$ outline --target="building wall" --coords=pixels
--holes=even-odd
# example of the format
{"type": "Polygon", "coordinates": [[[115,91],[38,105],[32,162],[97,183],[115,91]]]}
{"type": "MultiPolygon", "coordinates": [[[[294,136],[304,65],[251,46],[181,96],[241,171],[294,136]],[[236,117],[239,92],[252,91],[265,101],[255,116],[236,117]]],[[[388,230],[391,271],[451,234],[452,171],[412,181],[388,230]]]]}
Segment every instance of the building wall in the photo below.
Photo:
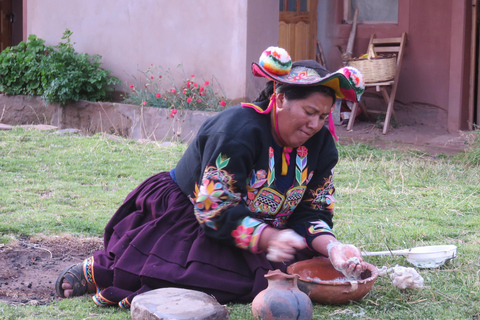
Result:
{"type": "MultiPolygon", "coordinates": [[[[466,0],[399,0],[399,19],[398,24],[389,25],[375,24],[358,24],[353,53],[357,57],[366,52],[370,35],[374,33],[379,37],[398,37],[403,32],[407,32],[408,38],[402,66],[396,99],[401,105],[410,106],[412,111],[422,108],[428,111],[422,116],[421,112],[415,114],[417,122],[440,126],[453,131],[468,128],[468,85],[470,41],[469,19],[471,19],[471,13],[466,0]],[[432,111],[436,111],[437,116],[432,116],[432,111]]],[[[341,66],[342,62],[340,51],[336,46],[346,46],[351,29],[350,25],[341,24],[342,14],[341,1],[327,0],[320,0],[319,8],[326,8],[323,13],[319,12],[319,18],[326,20],[325,30],[319,30],[320,39],[324,44],[325,55],[330,69],[341,66]]]]}
{"type": "Polygon", "coordinates": [[[187,77],[194,73],[196,80],[210,80],[213,74],[221,85],[227,97],[234,100],[244,100],[255,95],[258,90],[256,86],[246,85],[247,80],[252,80],[250,63],[258,58],[262,50],[278,40],[278,3],[274,0],[255,1],[191,0],[144,0],[140,1],[128,0],[41,0],[23,0],[24,8],[24,40],[32,33],[54,46],[61,41],[62,34],[67,28],[73,32],[72,40],[77,51],[101,55],[104,68],[112,70],[114,75],[120,78],[124,83],[121,89],[125,90],[132,81],[132,76],[140,76],[138,70],[145,70],[152,65],[172,70],[172,74],[176,74],[177,66],[181,63],[187,77]],[[271,29],[261,28],[267,23],[277,26],[271,29]],[[277,14],[271,9],[277,7],[277,14]],[[259,11],[263,14],[251,15],[259,11]]]}

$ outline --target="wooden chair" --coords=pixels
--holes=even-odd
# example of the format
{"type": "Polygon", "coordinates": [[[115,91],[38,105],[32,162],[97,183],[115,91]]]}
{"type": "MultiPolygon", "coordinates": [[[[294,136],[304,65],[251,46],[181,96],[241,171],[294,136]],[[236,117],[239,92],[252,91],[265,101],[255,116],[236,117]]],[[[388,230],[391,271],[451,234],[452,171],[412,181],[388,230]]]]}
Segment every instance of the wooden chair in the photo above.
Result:
{"type": "MultiPolygon", "coordinates": [[[[394,109],[393,107],[395,99],[401,67],[407,35],[404,32],[401,37],[395,38],[376,38],[375,34],[371,35],[369,43],[369,49],[372,44],[376,53],[394,53],[397,55],[396,68],[395,74],[393,79],[387,81],[371,83],[365,83],[365,90],[375,88],[377,92],[381,92],[384,99],[387,105],[386,114],[383,129],[383,134],[386,134],[389,126],[391,116],[394,115],[394,109]],[[390,94],[386,91],[390,86],[390,94]]],[[[354,123],[359,103],[363,111],[367,114],[367,112],[372,113],[386,113],[382,111],[367,110],[365,105],[361,102],[353,105],[349,121],[346,130],[351,131],[354,123]]]]}

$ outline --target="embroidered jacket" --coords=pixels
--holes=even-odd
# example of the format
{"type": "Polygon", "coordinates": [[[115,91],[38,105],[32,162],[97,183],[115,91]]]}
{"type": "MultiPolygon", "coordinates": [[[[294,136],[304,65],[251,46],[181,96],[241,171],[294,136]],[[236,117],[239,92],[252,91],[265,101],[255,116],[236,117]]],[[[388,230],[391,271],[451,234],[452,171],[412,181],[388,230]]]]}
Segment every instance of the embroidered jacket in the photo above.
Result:
{"type": "MultiPolygon", "coordinates": [[[[203,124],[195,138],[179,162],[175,170],[175,177],[181,189],[192,201],[196,218],[208,236],[230,243],[240,248],[258,252],[258,240],[263,229],[268,225],[278,228],[291,228],[304,237],[309,248],[313,239],[322,234],[333,234],[331,230],[334,202],[333,169],[338,159],[338,153],[330,132],[324,127],[304,144],[291,152],[291,163],[289,170],[292,181],[283,193],[277,187],[280,175],[275,163],[281,161],[279,156],[275,156],[274,147],[275,143],[271,133],[270,115],[259,113],[253,109],[238,105],[230,108],[209,119],[203,124]]],[[[263,110],[267,107],[268,101],[256,104],[263,110]]]]}

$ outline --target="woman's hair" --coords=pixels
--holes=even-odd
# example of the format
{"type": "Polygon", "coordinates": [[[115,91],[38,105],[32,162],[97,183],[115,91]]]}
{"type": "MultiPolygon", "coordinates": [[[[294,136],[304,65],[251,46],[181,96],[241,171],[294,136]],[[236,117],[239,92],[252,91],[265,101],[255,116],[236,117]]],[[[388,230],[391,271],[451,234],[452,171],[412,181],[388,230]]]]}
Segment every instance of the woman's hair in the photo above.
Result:
{"type": "MultiPolygon", "coordinates": [[[[291,85],[276,83],[275,88],[276,93],[284,93],[287,100],[297,100],[304,99],[308,98],[311,94],[318,92],[330,97],[333,99],[333,104],[335,103],[336,99],[335,91],[331,88],[326,86],[319,85],[315,86],[305,86],[291,85]]],[[[264,89],[260,93],[257,98],[252,101],[254,102],[258,102],[270,99],[271,95],[272,95],[274,90],[273,81],[268,81],[264,89]]]]}

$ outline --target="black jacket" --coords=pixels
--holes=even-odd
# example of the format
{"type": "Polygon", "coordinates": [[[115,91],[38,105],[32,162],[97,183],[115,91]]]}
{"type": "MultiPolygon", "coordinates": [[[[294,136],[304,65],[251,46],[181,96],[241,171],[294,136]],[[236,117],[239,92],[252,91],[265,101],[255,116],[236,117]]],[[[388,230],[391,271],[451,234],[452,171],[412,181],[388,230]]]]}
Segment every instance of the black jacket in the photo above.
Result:
{"type": "MultiPolygon", "coordinates": [[[[263,229],[268,225],[278,228],[291,228],[304,237],[311,249],[311,242],[316,236],[327,233],[331,234],[334,201],[333,194],[335,189],[332,181],[333,169],[338,160],[338,153],[333,138],[325,126],[302,146],[292,151],[288,188],[284,193],[276,187],[280,174],[275,163],[280,161],[281,153],[275,143],[271,133],[270,114],[261,114],[252,108],[239,105],[230,108],[209,119],[205,122],[179,162],[175,170],[176,181],[182,190],[192,201],[197,219],[208,236],[231,243],[241,248],[257,252],[258,239],[263,229]]],[[[264,110],[268,104],[268,100],[256,105],[264,110]]]]}

